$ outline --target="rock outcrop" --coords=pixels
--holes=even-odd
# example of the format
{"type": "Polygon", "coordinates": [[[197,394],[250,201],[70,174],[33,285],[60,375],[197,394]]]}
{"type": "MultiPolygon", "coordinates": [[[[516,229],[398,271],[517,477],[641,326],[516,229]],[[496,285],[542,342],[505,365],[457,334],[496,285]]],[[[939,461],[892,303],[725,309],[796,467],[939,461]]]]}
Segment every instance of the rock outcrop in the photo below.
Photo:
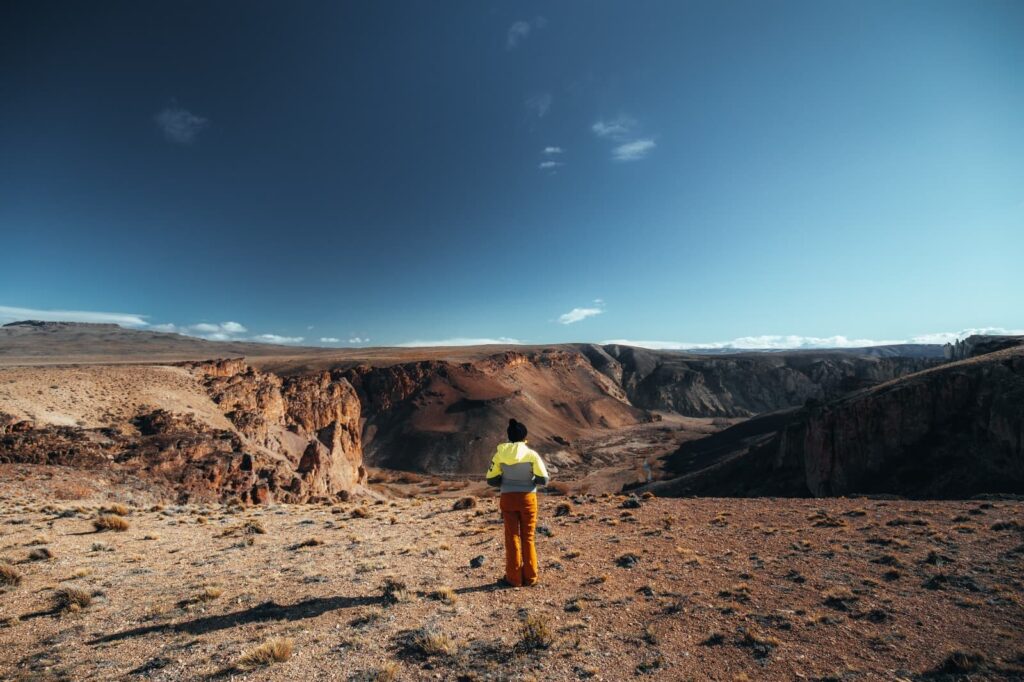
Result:
{"type": "Polygon", "coordinates": [[[692,417],[745,417],[804,404],[808,400],[826,400],[854,390],[875,385],[938,364],[936,359],[917,357],[881,357],[869,354],[825,351],[814,352],[760,353],[714,356],[703,356],[677,352],[655,351],[626,346],[610,345],[582,347],[597,369],[621,386],[631,404],[644,409],[669,411],[692,417]]]}
{"type": "Polygon", "coordinates": [[[360,443],[360,403],[351,385],[326,373],[286,379],[254,370],[238,359],[185,364],[234,425],[234,430],[213,428],[188,414],[175,414],[159,408],[141,413],[119,428],[88,429],[68,426],[39,425],[0,417],[0,461],[87,467],[123,467],[169,488],[182,500],[208,500],[238,497],[258,504],[274,500],[292,502],[347,497],[366,481],[360,443]]]}
{"type": "Polygon", "coordinates": [[[827,402],[813,402],[800,409],[760,416],[697,442],[686,444],[667,458],[667,468],[678,476],[650,486],[662,494],[809,495],[822,496],[887,493],[922,498],[957,498],[983,493],[1024,493],[1024,347],[1019,346],[923,371],[827,402]]]}

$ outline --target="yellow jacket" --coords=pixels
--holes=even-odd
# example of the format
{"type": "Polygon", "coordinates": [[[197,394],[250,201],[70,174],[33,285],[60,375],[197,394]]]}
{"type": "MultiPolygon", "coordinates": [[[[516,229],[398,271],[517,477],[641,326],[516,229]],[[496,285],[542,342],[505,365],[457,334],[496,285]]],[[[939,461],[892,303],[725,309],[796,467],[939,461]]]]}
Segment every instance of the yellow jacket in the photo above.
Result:
{"type": "Polygon", "coordinates": [[[537,484],[546,485],[548,481],[548,473],[543,461],[538,453],[527,446],[525,442],[506,442],[498,445],[486,476],[488,484],[501,487],[501,492],[535,492],[537,484]]]}

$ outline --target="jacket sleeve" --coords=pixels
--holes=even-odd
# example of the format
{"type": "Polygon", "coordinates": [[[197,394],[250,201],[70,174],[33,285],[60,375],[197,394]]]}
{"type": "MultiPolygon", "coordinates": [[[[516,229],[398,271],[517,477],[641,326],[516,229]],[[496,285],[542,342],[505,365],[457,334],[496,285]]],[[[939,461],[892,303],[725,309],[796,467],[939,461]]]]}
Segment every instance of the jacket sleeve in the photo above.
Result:
{"type": "Polygon", "coordinates": [[[500,486],[502,481],[502,470],[497,458],[497,452],[492,458],[491,464],[486,475],[486,480],[488,485],[496,487],[500,486]]]}
{"type": "Polygon", "coordinates": [[[534,483],[541,485],[545,485],[549,482],[549,477],[547,469],[540,455],[535,452],[533,454],[533,467],[534,483]]]}

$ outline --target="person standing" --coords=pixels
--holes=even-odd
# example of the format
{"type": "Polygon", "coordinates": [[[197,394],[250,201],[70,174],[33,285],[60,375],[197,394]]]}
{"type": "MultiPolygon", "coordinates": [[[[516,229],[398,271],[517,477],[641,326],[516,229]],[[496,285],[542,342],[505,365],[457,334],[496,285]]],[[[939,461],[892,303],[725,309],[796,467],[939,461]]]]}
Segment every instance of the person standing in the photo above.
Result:
{"type": "Polygon", "coordinates": [[[526,426],[511,418],[507,428],[508,441],[498,445],[486,476],[487,484],[501,489],[500,506],[504,524],[506,565],[505,582],[514,587],[536,585],[539,579],[535,540],[535,533],[538,511],[536,486],[548,484],[548,472],[539,454],[527,446],[526,441],[528,432],[526,426]]]}

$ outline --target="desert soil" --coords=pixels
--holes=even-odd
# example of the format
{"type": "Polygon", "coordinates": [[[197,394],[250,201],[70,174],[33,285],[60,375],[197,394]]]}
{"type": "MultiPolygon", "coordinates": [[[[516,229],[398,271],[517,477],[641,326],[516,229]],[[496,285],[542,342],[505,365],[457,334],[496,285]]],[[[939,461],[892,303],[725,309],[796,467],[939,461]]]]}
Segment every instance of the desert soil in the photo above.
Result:
{"type": "Polygon", "coordinates": [[[1022,575],[1024,504],[1010,501],[919,502],[857,499],[648,499],[637,502],[622,496],[542,497],[538,545],[542,575],[538,588],[501,589],[494,585],[503,568],[501,526],[494,498],[479,499],[470,509],[453,510],[453,499],[433,497],[323,506],[156,506],[143,488],[105,480],[91,473],[51,467],[0,466],[0,560],[21,582],[0,587],[0,679],[309,680],[513,680],[631,679],[788,680],[959,679],[945,673],[968,672],[972,679],[1019,679],[1024,672],[1024,616],[1022,575]],[[287,638],[294,647],[289,659],[245,671],[236,666],[245,653],[274,638],[287,638]],[[126,505],[127,531],[94,531],[98,510],[115,502],[126,505]],[[59,589],[76,586],[91,599],[84,608],[55,609],[59,589]],[[523,641],[526,619],[547,628],[549,637],[523,641]],[[393,578],[390,600],[383,585],[393,578]]]}

